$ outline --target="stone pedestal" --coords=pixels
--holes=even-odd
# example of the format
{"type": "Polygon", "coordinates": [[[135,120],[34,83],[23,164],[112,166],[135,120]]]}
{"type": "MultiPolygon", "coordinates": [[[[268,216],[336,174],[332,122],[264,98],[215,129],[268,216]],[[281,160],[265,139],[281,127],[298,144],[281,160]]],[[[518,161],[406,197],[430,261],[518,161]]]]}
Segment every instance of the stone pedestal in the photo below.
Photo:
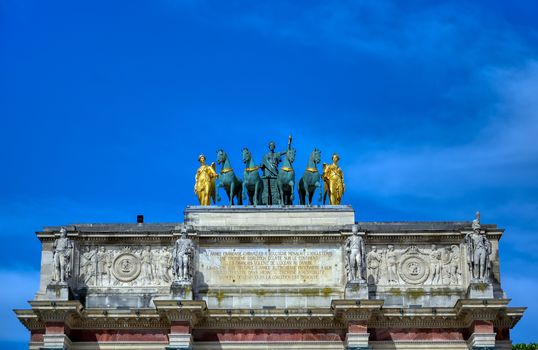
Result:
{"type": "Polygon", "coordinates": [[[46,295],[47,299],[52,300],[69,300],[69,288],[67,283],[65,282],[52,282],[47,286],[46,291],[46,295]]]}
{"type": "Polygon", "coordinates": [[[192,283],[191,281],[174,281],[172,284],[170,289],[171,293],[172,299],[181,300],[193,300],[192,283]]]}
{"type": "Polygon", "coordinates": [[[369,297],[368,289],[368,285],[366,281],[351,281],[347,283],[345,290],[345,299],[360,299],[364,300],[365,299],[367,300],[369,297]]]}
{"type": "Polygon", "coordinates": [[[467,290],[467,297],[470,299],[493,299],[494,297],[492,284],[488,282],[471,282],[467,290]]]}

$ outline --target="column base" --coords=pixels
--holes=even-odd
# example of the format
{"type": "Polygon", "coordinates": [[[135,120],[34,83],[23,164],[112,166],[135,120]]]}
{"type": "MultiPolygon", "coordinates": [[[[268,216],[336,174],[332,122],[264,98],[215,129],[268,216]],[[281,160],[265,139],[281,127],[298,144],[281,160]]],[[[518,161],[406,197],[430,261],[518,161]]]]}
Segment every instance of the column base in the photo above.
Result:
{"type": "Polygon", "coordinates": [[[345,349],[348,350],[356,350],[371,349],[371,347],[369,347],[369,333],[347,333],[345,341],[345,349]]]}
{"type": "Polygon", "coordinates": [[[43,346],[38,349],[43,350],[69,350],[71,347],[71,343],[68,337],[64,334],[45,334],[44,337],[44,346],[43,346]]]}
{"type": "Polygon", "coordinates": [[[493,333],[473,333],[470,337],[468,341],[469,347],[473,350],[494,350],[495,348],[496,335],[493,333]]]}

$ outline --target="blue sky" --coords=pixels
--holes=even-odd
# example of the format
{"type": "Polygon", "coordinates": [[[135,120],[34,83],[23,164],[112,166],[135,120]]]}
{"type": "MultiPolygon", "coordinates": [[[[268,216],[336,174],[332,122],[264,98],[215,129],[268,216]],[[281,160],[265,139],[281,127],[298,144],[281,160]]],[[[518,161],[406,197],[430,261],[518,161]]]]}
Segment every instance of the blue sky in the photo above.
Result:
{"type": "Polygon", "coordinates": [[[323,161],[328,162],[333,151],[340,153],[347,184],[344,202],[354,205],[358,221],[470,220],[479,209],[484,223],[495,223],[507,229],[501,243],[502,281],[513,305],[530,307],[512,335],[516,342],[538,341],[534,329],[538,319],[538,301],[534,298],[538,287],[538,141],[538,3],[534,1],[288,1],[257,2],[156,0],[152,1],[59,1],[1,0],[0,5],[0,155],[0,233],[4,242],[0,247],[0,279],[7,288],[0,289],[0,345],[23,350],[28,336],[10,309],[25,307],[37,289],[40,245],[33,232],[46,225],[89,222],[133,222],[139,213],[151,222],[182,221],[182,209],[196,200],[192,191],[198,153],[205,153],[212,161],[218,148],[226,149],[236,170],[241,168],[240,148],[248,146],[258,162],[272,138],[282,150],[291,131],[297,151],[295,166],[301,172],[313,147],[321,148],[323,161]]]}

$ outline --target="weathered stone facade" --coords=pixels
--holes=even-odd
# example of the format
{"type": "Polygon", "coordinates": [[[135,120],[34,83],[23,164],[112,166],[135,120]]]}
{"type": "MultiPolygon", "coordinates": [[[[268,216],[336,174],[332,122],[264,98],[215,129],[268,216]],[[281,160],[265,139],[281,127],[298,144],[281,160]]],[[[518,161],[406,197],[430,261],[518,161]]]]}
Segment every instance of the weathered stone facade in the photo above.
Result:
{"type": "Polygon", "coordinates": [[[470,222],[355,222],[354,210],[350,206],[236,207],[196,207],[186,207],[184,224],[85,224],[65,226],[69,242],[59,236],[61,227],[48,227],[36,234],[42,243],[42,263],[40,288],[28,310],[16,310],[17,316],[31,332],[30,349],[404,349],[510,349],[510,330],[523,315],[524,308],[510,307],[501,286],[498,242],[504,232],[495,225],[477,225],[470,222]],[[491,250],[488,256],[488,276],[482,280],[473,279],[469,259],[468,238],[471,234],[484,236],[491,250]],[[63,239],[62,247],[71,247],[70,255],[61,250],[69,278],[62,284],[55,280],[60,260],[55,256],[59,239],[63,239]]]}

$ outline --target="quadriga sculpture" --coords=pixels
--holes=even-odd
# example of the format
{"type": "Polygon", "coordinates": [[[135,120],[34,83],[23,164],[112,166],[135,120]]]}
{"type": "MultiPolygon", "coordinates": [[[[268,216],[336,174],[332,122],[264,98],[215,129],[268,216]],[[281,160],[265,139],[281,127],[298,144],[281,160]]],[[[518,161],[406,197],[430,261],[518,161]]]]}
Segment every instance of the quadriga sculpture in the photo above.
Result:
{"type": "Polygon", "coordinates": [[[243,162],[246,166],[244,171],[243,188],[242,190],[243,200],[246,200],[248,194],[248,201],[249,205],[256,205],[261,204],[261,197],[263,189],[263,183],[259,174],[259,166],[255,165],[251,152],[247,148],[243,148],[242,153],[242,158],[243,162]]]}
{"type": "Polygon", "coordinates": [[[319,164],[321,160],[321,151],[316,148],[311,152],[308,160],[307,167],[303,175],[299,181],[298,188],[300,203],[302,205],[311,205],[313,196],[317,187],[320,191],[318,201],[321,201],[322,197],[322,192],[321,179],[320,174],[317,168],[317,164],[319,164]],[[308,193],[308,204],[306,201],[306,196],[308,193]]]}
{"type": "Polygon", "coordinates": [[[281,198],[281,204],[286,205],[293,205],[295,182],[295,173],[292,164],[295,160],[296,150],[293,148],[291,148],[286,151],[285,157],[282,163],[282,166],[279,173],[278,172],[277,182],[281,198]]]}
{"type": "MultiPolygon", "coordinates": [[[[219,183],[217,188],[223,187],[229,199],[229,205],[235,205],[234,201],[234,197],[236,197],[238,205],[242,205],[242,182],[235,174],[231,167],[230,162],[227,155],[225,151],[221,149],[217,151],[217,163],[222,165],[220,173],[218,177],[219,183]]],[[[218,194],[216,198],[219,198],[218,194]]]]}

